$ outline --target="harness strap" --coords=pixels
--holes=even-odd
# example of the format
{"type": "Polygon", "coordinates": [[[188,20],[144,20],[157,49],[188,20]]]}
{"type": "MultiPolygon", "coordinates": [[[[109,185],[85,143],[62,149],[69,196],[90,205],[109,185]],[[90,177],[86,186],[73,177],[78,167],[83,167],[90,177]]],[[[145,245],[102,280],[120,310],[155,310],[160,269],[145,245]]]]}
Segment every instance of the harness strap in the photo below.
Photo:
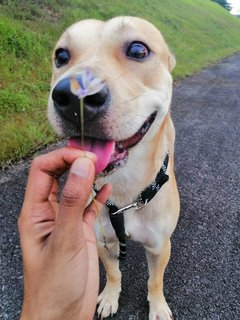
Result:
{"type": "MultiPolygon", "coordinates": [[[[119,259],[123,259],[126,258],[126,239],[125,230],[124,217],[123,212],[133,207],[140,209],[145,206],[148,202],[152,200],[153,198],[165,183],[169,180],[169,176],[166,173],[169,161],[169,153],[167,153],[165,157],[164,162],[157,175],[154,181],[145,188],[138,196],[136,200],[133,204],[127,206],[121,209],[109,199],[107,200],[106,205],[108,207],[110,220],[115,231],[117,237],[119,241],[120,252],[119,253],[119,259]]],[[[99,190],[94,183],[93,189],[97,194],[99,190]]]]}
{"type": "Polygon", "coordinates": [[[165,183],[169,180],[169,176],[166,173],[168,165],[169,159],[169,154],[167,153],[165,157],[164,162],[156,177],[154,181],[144,189],[138,197],[138,202],[142,202],[140,203],[145,204],[147,203],[152,199],[165,183]]]}

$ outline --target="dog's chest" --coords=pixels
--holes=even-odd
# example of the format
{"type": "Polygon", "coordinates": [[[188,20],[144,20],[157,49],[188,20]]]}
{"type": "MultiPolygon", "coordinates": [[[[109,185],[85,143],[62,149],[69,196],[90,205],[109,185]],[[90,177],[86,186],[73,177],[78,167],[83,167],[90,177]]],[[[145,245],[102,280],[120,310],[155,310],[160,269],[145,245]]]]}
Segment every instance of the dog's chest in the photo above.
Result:
{"type": "MultiPolygon", "coordinates": [[[[124,220],[124,226],[126,235],[126,239],[130,239],[141,243],[145,246],[151,248],[156,249],[162,246],[168,227],[166,224],[164,212],[164,201],[161,201],[160,193],[158,193],[159,187],[156,191],[153,199],[149,202],[149,198],[147,198],[147,205],[139,210],[133,208],[129,209],[129,208],[123,212],[124,220]]],[[[115,186],[114,191],[110,200],[110,207],[105,207],[101,215],[101,227],[98,223],[97,237],[102,242],[105,237],[107,242],[112,243],[118,240],[113,227],[111,224],[110,218],[111,212],[115,212],[115,210],[112,211],[111,204],[117,204],[117,207],[122,209],[124,206],[119,205],[120,203],[129,204],[138,203],[138,196],[132,197],[132,194],[136,194],[141,195],[141,201],[145,202],[144,196],[142,199],[141,190],[146,190],[146,184],[140,181],[141,176],[133,170],[127,175],[128,179],[122,175],[119,179],[112,182],[111,184],[115,186]],[[138,183],[131,183],[131,181],[138,181],[138,183]],[[105,233],[104,236],[100,233],[105,233]]],[[[152,184],[148,186],[151,190],[151,195],[154,190],[152,184]]],[[[117,231],[121,227],[122,222],[117,227],[117,231]]]]}
{"type": "MultiPolygon", "coordinates": [[[[166,227],[161,218],[161,215],[156,216],[156,212],[154,212],[148,208],[145,208],[140,210],[131,209],[124,212],[124,225],[125,229],[126,239],[136,241],[142,243],[146,247],[150,248],[154,250],[158,250],[162,245],[165,237],[166,227]]],[[[109,216],[108,210],[104,211],[96,225],[96,231],[97,237],[99,241],[103,242],[103,232],[106,243],[112,243],[118,241],[114,230],[111,224],[109,216]]]]}
{"type": "Polygon", "coordinates": [[[158,223],[151,220],[148,214],[147,210],[130,210],[124,214],[125,228],[126,237],[131,240],[137,241],[143,244],[144,246],[154,248],[160,245],[162,236],[160,231],[160,227],[158,223]]]}

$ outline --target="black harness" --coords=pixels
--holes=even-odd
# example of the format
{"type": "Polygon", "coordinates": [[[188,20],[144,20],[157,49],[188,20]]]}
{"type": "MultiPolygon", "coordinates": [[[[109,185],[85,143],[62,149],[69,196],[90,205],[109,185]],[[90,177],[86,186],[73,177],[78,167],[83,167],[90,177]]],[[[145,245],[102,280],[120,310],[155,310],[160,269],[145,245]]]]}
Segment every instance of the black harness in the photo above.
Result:
{"type": "MultiPolygon", "coordinates": [[[[126,237],[125,230],[124,217],[123,212],[131,208],[138,210],[146,206],[147,203],[151,201],[151,200],[157,193],[165,183],[169,180],[169,176],[166,173],[168,165],[169,159],[169,154],[167,153],[164,160],[163,164],[158,173],[154,181],[145,188],[137,197],[136,201],[122,208],[120,208],[109,199],[106,203],[107,208],[108,206],[110,220],[115,231],[117,237],[119,241],[120,251],[119,255],[119,259],[124,259],[126,256],[126,237]]],[[[94,184],[93,188],[96,193],[99,191],[94,184]]]]}

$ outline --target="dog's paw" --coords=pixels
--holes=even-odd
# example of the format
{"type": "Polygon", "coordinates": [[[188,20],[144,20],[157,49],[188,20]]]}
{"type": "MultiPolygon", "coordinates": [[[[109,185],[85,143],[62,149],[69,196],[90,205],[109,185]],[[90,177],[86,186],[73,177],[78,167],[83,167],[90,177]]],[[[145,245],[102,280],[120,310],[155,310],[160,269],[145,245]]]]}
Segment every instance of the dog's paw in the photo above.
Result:
{"type": "Polygon", "coordinates": [[[167,303],[164,298],[164,300],[162,300],[157,303],[150,303],[150,307],[149,320],[173,320],[173,316],[171,311],[167,303]]]}
{"type": "Polygon", "coordinates": [[[116,313],[118,309],[118,303],[120,292],[120,290],[113,290],[113,289],[106,286],[105,288],[99,296],[97,301],[99,305],[97,310],[98,316],[101,319],[107,318],[107,317],[116,313]]]}

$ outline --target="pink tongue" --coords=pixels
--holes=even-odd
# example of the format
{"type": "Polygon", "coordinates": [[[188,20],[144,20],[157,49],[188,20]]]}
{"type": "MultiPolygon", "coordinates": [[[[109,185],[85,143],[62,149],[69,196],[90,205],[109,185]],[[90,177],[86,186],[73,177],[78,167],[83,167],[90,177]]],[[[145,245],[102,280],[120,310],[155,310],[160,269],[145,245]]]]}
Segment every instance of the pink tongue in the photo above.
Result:
{"type": "Polygon", "coordinates": [[[82,146],[80,138],[70,138],[67,143],[68,146],[76,148],[94,153],[97,157],[97,161],[95,166],[96,174],[100,173],[101,172],[106,168],[110,161],[111,157],[114,152],[115,146],[115,142],[113,141],[106,141],[98,139],[90,138],[84,138],[84,146],[82,146]]]}

